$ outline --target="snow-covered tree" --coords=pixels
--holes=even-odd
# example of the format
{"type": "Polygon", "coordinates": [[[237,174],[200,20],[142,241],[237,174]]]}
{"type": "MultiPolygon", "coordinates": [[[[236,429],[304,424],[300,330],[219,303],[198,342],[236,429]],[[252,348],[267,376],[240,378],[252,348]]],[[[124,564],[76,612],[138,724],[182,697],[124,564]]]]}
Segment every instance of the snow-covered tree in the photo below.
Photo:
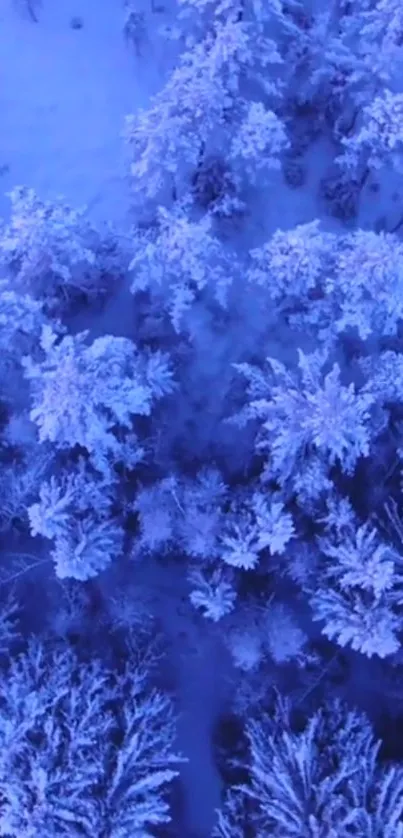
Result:
{"type": "MultiPolygon", "coordinates": [[[[149,109],[127,117],[125,134],[132,160],[130,168],[134,199],[160,199],[170,188],[174,197],[182,197],[188,191],[189,181],[204,155],[220,151],[234,136],[236,124],[241,124],[249,110],[242,85],[254,72],[257,60],[266,71],[268,67],[282,62],[273,42],[260,34],[257,41],[254,33],[242,20],[230,15],[203,34],[203,38],[180,56],[178,64],[162,91],[155,96],[149,109]]],[[[260,121],[260,136],[255,135],[255,143],[262,143],[262,128],[264,128],[266,147],[269,133],[272,149],[274,140],[280,136],[281,127],[272,114],[260,121]]],[[[272,81],[268,86],[274,95],[278,87],[272,81]]],[[[258,105],[258,113],[252,112],[257,117],[262,113],[258,105]]]]}
{"type": "Polygon", "coordinates": [[[321,236],[314,226],[316,222],[286,233],[278,231],[266,245],[251,252],[252,261],[247,278],[262,289],[262,302],[267,294],[268,309],[272,299],[287,316],[288,324],[320,341],[329,351],[336,348],[340,336],[355,330],[363,341],[373,335],[396,335],[402,315],[402,244],[398,236],[393,234],[359,229],[342,236],[326,233],[321,236]]]}
{"type": "Polygon", "coordinates": [[[233,586],[230,575],[224,573],[220,567],[212,571],[203,571],[199,569],[192,570],[189,575],[189,581],[192,587],[190,594],[190,601],[196,608],[201,610],[205,617],[216,623],[234,610],[237,594],[233,586]]]}
{"type": "Polygon", "coordinates": [[[109,235],[103,238],[88,220],[85,210],[73,210],[60,199],[52,203],[41,201],[33,190],[26,187],[17,187],[10,193],[11,205],[11,218],[9,224],[2,224],[0,228],[0,262],[11,281],[13,288],[42,301],[50,312],[57,312],[74,294],[96,295],[107,290],[105,279],[109,284],[118,264],[116,244],[109,235]]]}
{"type": "Polygon", "coordinates": [[[285,310],[296,306],[301,307],[307,304],[313,292],[321,292],[324,280],[332,265],[336,239],[334,235],[320,231],[320,221],[316,220],[288,230],[277,229],[265,245],[250,250],[251,262],[246,276],[250,283],[263,288],[272,306],[272,300],[285,310]]]}
{"type": "Polygon", "coordinates": [[[204,290],[209,297],[217,300],[222,306],[226,305],[228,289],[231,285],[235,271],[230,253],[225,250],[222,244],[211,232],[212,220],[208,215],[196,221],[192,221],[183,210],[168,211],[161,206],[158,211],[158,227],[155,233],[150,231],[137,235],[133,243],[135,254],[130,265],[133,276],[131,290],[133,294],[148,289],[156,300],[156,304],[168,312],[176,332],[181,331],[188,311],[204,290]]]}
{"type": "Polygon", "coordinates": [[[32,641],[26,653],[13,660],[6,675],[2,675],[0,707],[0,835],[15,838],[34,836],[61,837],[107,835],[111,838],[152,838],[154,826],[170,821],[169,807],[164,794],[177,773],[179,758],[174,754],[175,724],[172,707],[168,698],[150,688],[146,671],[130,664],[121,677],[107,670],[100,662],[80,663],[73,653],[64,649],[46,649],[40,642],[32,641]]]}
{"type": "Polygon", "coordinates": [[[124,7],[123,33],[126,43],[130,46],[134,48],[137,57],[141,57],[143,44],[147,39],[146,17],[144,11],[138,11],[130,0],[125,0],[124,7]]]}
{"type": "Polygon", "coordinates": [[[32,536],[41,535],[46,538],[51,539],[63,533],[71,517],[77,517],[90,511],[95,511],[102,516],[109,516],[114,497],[113,486],[110,481],[100,479],[97,474],[91,475],[90,470],[84,460],[80,459],[76,467],[65,474],[59,470],[58,476],[51,475],[48,481],[42,483],[39,490],[39,501],[28,508],[28,514],[32,536]]]}
{"type": "Polygon", "coordinates": [[[225,799],[225,808],[217,811],[217,821],[212,834],[212,838],[246,838],[246,831],[250,821],[249,812],[246,810],[244,797],[231,790],[227,795],[225,799]]]}
{"type": "Polygon", "coordinates": [[[381,232],[377,234],[369,230],[357,230],[341,240],[338,245],[333,275],[328,276],[325,285],[325,292],[331,303],[335,329],[339,334],[355,327],[361,339],[366,340],[371,334],[380,335],[393,335],[397,333],[398,325],[403,315],[403,245],[397,236],[381,232]]]}
{"type": "Polygon", "coordinates": [[[42,361],[36,362],[30,357],[24,359],[25,375],[31,383],[32,401],[31,419],[38,425],[40,442],[49,440],[59,448],[79,446],[87,450],[95,467],[102,471],[109,471],[108,457],[112,457],[112,465],[122,456],[122,444],[117,435],[117,428],[133,433],[133,421],[136,416],[149,416],[154,403],[173,388],[172,376],[166,356],[158,352],[141,354],[130,339],[106,335],[97,339],[91,344],[87,343],[88,332],[65,336],[57,343],[57,337],[48,326],[43,329],[41,344],[44,356],[42,361]]]}
{"type": "MultiPolygon", "coordinates": [[[[208,35],[214,39],[214,51],[216,55],[231,51],[224,44],[237,41],[245,45],[244,49],[239,51],[237,58],[238,64],[234,69],[242,85],[248,85],[272,97],[281,91],[282,83],[278,76],[278,68],[282,69],[284,61],[280,53],[278,42],[278,35],[280,27],[287,28],[291,20],[284,11],[283,4],[275,0],[263,4],[258,0],[191,0],[179,0],[178,20],[183,24],[183,35],[187,46],[191,49],[208,35]],[[276,41],[267,36],[273,32],[275,26],[276,41]]],[[[300,5],[297,1],[292,5],[300,5]]]]}
{"type": "Polygon", "coordinates": [[[377,759],[380,745],[375,739],[369,723],[365,716],[355,711],[347,711],[339,702],[333,702],[310,718],[302,731],[295,731],[289,717],[283,710],[276,721],[262,713],[259,720],[249,722],[246,729],[250,751],[250,761],[247,767],[251,783],[231,792],[228,803],[221,814],[222,824],[234,823],[235,831],[216,831],[217,836],[237,835],[234,814],[241,809],[234,806],[234,794],[251,801],[248,823],[256,835],[270,835],[274,838],[331,838],[372,837],[379,834],[384,838],[400,838],[403,834],[403,773],[400,766],[383,767],[377,759]]]}
{"type": "Polygon", "coordinates": [[[25,450],[20,462],[12,462],[2,466],[0,473],[0,531],[4,532],[14,528],[18,531],[27,529],[28,523],[28,508],[37,496],[39,486],[51,469],[54,457],[49,445],[39,446],[30,444],[25,450]]]}
{"type": "Polygon", "coordinates": [[[319,452],[300,462],[298,471],[295,475],[293,482],[294,490],[299,507],[311,516],[318,501],[324,499],[333,490],[334,485],[329,474],[329,468],[327,462],[319,452]]]}
{"type": "Polygon", "coordinates": [[[98,521],[95,516],[89,516],[79,520],[73,517],[69,520],[69,524],[55,537],[54,547],[51,551],[50,555],[55,565],[55,571],[58,579],[73,578],[82,581],[95,577],[123,552],[124,530],[115,520],[98,521]]]}
{"type": "Polygon", "coordinates": [[[373,99],[371,103],[363,108],[363,118],[362,123],[357,132],[343,139],[344,151],[338,159],[340,165],[355,173],[365,174],[373,169],[379,170],[388,164],[399,173],[403,172],[402,152],[403,148],[403,94],[390,92],[387,88],[382,94],[373,99]]]}
{"type": "Polygon", "coordinates": [[[376,655],[383,658],[396,652],[400,646],[398,636],[403,624],[398,610],[403,602],[403,578],[398,570],[398,557],[390,546],[382,542],[376,529],[372,528],[367,524],[354,526],[352,522],[344,531],[321,540],[320,545],[324,566],[311,598],[314,620],[324,622],[323,633],[343,647],[347,645],[369,657],[376,655]]]}
{"type": "Polygon", "coordinates": [[[278,666],[293,662],[299,665],[303,666],[307,659],[306,647],[308,638],[298,623],[295,616],[289,607],[279,602],[272,602],[264,609],[260,617],[260,632],[262,644],[266,652],[278,666]]]}
{"type": "Polygon", "coordinates": [[[340,590],[330,589],[328,580],[324,587],[319,589],[312,598],[311,603],[314,620],[323,623],[322,633],[342,647],[350,646],[355,650],[370,658],[375,655],[382,658],[392,655],[398,651],[400,647],[398,636],[401,629],[401,621],[388,604],[384,605],[380,600],[372,599],[369,603],[365,602],[363,594],[353,587],[340,590]]]}
{"type": "Polygon", "coordinates": [[[124,534],[121,525],[113,518],[111,509],[114,498],[114,491],[110,481],[98,479],[90,473],[82,459],[76,471],[65,475],[51,476],[48,482],[42,483],[39,492],[39,500],[28,508],[31,535],[39,535],[55,541],[51,556],[55,563],[56,575],[60,578],[71,577],[82,581],[95,576],[122,552],[124,534]]]}
{"type": "Polygon", "coordinates": [[[279,498],[267,496],[261,492],[256,491],[246,503],[234,506],[229,514],[225,516],[219,540],[220,544],[220,555],[224,562],[232,567],[248,570],[254,569],[259,561],[260,553],[265,550],[269,550],[271,555],[284,553],[286,545],[293,537],[295,533],[292,516],[285,510],[284,505],[279,498]]]}
{"type": "MultiPolygon", "coordinates": [[[[36,351],[39,345],[42,329],[49,321],[44,311],[42,302],[34,299],[27,294],[12,290],[13,281],[0,280],[0,375],[3,400],[12,403],[21,404],[21,395],[24,383],[22,373],[22,359],[25,354],[36,351]]],[[[61,325],[55,318],[52,325],[56,333],[63,333],[61,325]]]]}
{"type": "Polygon", "coordinates": [[[244,672],[252,672],[258,669],[263,657],[264,651],[260,629],[257,623],[251,622],[251,625],[236,625],[229,630],[225,626],[225,638],[226,644],[231,654],[234,666],[244,672]]]}
{"type": "Polygon", "coordinates": [[[326,361],[326,353],[317,352],[307,355],[299,349],[298,371],[288,370],[284,364],[272,358],[268,360],[267,371],[245,364],[235,365],[248,382],[248,404],[233,420],[240,425],[253,420],[257,423],[256,450],[268,456],[264,476],[274,478],[284,485],[289,480],[293,481],[301,466],[312,455],[319,455],[329,467],[338,462],[346,474],[353,472],[358,458],[368,456],[371,438],[371,408],[376,399],[371,394],[358,391],[353,383],[346,385],[342,384],[340,368],[336,363],[329,372],[324,373],[323,368],[326,361]]]}
{"type": "Polygon", "coordinates": [[[294,62],[295,71],[291,78],[295,83],[301,101],[312,101],[317,105],[321,119],[325,116],[333,126],[336,138],[340,139],[351,132],[363,107],[367,106],[389,86],[393,84],[398,75],[403,55],[401,40],[402,22],[401,5],[398,0],[376,0],[372,3],[362,2],[350,3],[343,9],[340,3],[330,4],[325,11],[315,15],[305,37],[304,50],[298,62],[294,62]]]}
{"type": "Polygon", "coordinates": [[[55,476],[51,476],[49,482],[42,484],[39,491],[40,501],[28,507],[28,515],[30,523],[31,534],[34,536],[39,534],[51,539],[64,530],[68,521],[71,513],[69,512],[76,492],[75,480],[73,475],[69,476],[63,481],[57,481],[55,476]]]}
{"type": "MultiPolygon", "coordinates": [[[[12,284],[5,280],[0,280],[0,345],[2,356],[2,363],[5,364],[7,358],[9,364],[18,365],[21,355],[32,349],[39,344],[42,328],[47,322],[42,303],[27,294],[19,293],[11,289],[12,284]]],[[[60,326],[54,321],[55,329],[61,330],[60,326]]]]}
{"type": "MultiPolygon", "coordinates": [[[[400,404],[403,400],[403,354],[392,350],[387,350],[377,355],[368,356],[360,359],[360,367],[365,377],[366,382],[364,389],[373,395],[377,403],[382,409],[387,406],[400,404]]],[[[384,424],[387,424],[387,414],[384,414],[384,424]]]]}
{"type": "Polygon", "coordinates": [[[134,199],[142,200],[159,198],[170,187],[177,195],[187,191],[187,184],[200,159],[200,153],[214,132],[222,132],[225,106],[228,98],[223,91],[220,77],[216,71],[212,73],[208,59],[210,43],[203,42],[181,56],[179,64],[160,93],[153,98],[150,108],[127,117],[125,135],[132,161],[130,168],[134,199]]]}
{"type": "Polygon", "coordinates": [[[283,122],[272,110],[268,109],[260,102],[251,102],[248,106],[245,116],[234,136],[230,148],[229,159],[235,162],[249,182],[253,183],[262,177],[266,170],[271,171],[280,169],[280,155],[290,144],[283,122]]]}
{"type": "Polygon", "coordinates": [[[277,38],[283,47],[282,35],[288,37],[288,41],[297,39],[301,34],[301,28],[298,24],[298,14],[303,17],[304,11],[303,3],[298,0],[290,0],[285,4],[276,0],[269,0],[264,4],[258,0],[203,0],[179,0],[179,20],[184,22],[187,43],[191,44],[207,30],[218,21],[233,20],[237,22],[241,22],[249,28],[251,40],[255,37],[256,47],[255,66],[259,68],[259,63],[262,59],[264,54],[256,38],[265,35],[267,30],[271,31],[275,28],[277,38]]]}
{"type": "Polygon", "coordinates": [[[11,658],[11,656],[15,642],[21,635],[19,623],[19,617],[21,613],[21,607],[13,594],[8,594],[1,604],[0,609],[0,654],[11,658]]]}
{"type": "Polygon", "coordinates": [[[402,37],[403,27],[403,17],[402,8],[399,0],[375,0],[374,3],[359,3],[351,16],[345,16],[343,20],[343,26],[356,56],[356,65],[353,79],[357,87],[356,100],[357,104],[362,104],[370,101],[373,96],[396,78],[403,61],[402,37]],[[355,39],[358,32],[360,37],[355,39]]]}
{"type": "Polygon", "coordinates": [[[218,538],[222,529],[223,515],[223,504],[227,501],[228,490],[218,469],[206,467],[199,472],[193,480],[180,478],[173,475],[139,491],[133,505],[140,519],[139,548],[147,552],[160,552],[164,550],[178,549],[190,557],[210,562],[219,556],[219,545],[218,538]]]}

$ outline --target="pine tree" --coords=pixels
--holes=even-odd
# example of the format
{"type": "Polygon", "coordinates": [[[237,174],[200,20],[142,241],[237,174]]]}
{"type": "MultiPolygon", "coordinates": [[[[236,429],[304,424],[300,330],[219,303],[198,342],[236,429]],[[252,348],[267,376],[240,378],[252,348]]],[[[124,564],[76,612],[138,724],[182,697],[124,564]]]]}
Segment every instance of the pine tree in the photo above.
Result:
{"type": "Polygon", "coordinates": [[[152,838],[153,827],[171,820],[164,793],[177,774],[179,759],[174,753],[175,721],[171,703],[165,695],[149,688],[147,670],[130,664],[121,676],[106,669],[99,660],[82,664],[67,648],[47,647],[37,641],[31,641],[26,652],[12,661],[8,673],[2,675],[0,710],[0,790],[1,796],[0,835],[12,838],[45,835],[49,838],[108,834],[112,838],[152,838]]]}

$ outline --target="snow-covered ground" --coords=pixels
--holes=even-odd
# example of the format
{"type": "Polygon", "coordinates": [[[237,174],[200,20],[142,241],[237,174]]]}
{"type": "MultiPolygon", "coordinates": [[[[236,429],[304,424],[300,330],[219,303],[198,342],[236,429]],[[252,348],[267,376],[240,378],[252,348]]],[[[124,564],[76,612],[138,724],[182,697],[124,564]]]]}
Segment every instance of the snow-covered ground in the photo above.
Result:
{"type": "MultiPolygon", "coordinates": [[[[20,183],[33,187],[42,199],[48,199],[62,193],[73,207],[87,204],[94,219],[106,219],[122,224],[127,222],[129,198],[124,165],[124,147],[121,135],[125,115],[148,103],[150,94],[157,89],[163,68],[156,55],[159,37],[144,44],[145,59],[138,58],[132,46],[125,43],[123,32],[124,13],[123,0],[43,0],[38,9],[38,23],[33,22],[24,10],[27,0],[2,0],[0,7],[0,216],[8,213],[8,201],[4,193],[20,183]]],[[[154,20],[160,22],[162,15],[153,15],[154,20]]],[[[152,14],[149,10],[149,29],[152,14]]]]}
{"type": "Polygon", "coordinates": [[[183,563],[160,560],[147,556],[132,562],[131,583],[127,586],[127,573],[122,575],[118,566],[113,566],[97,580],[101,596],[113,619],[130,631],[138,624],[147,625],[147,619],[152,617],[162,634],[162,646],[168,657],[162,664],[161,671],[163,684],[167,678],[169,689],[174,688],[178,717],[176,749],[188,760],[181,767],[181,812],[176,814],[175,826],[177,838],[209,838],[216,819],[216,809],[221,806],[222,781],[214,761],[212,735],[217,719],[229,703],[234,671],[230,655],[216,626],[208,622],[194,609],[189,600],[186,570],[183,563]],[[116,599],[110,596],[111,589],[118,592],[116,599]]]}
{"type": "Polygon", "coordinates": [[[214,626],[197,613],[189,602],[184,566],[157,566],[154,575],[151,561],[148,572],[156,578],[156,587],[165,593],[159,597],[158,615],[170,653],[178,697],[179,718],[177,747],[189,761],[181,767],[183,794],[183,819],[186,831],[184,838],[207,838],[211,833],[215,820],[215,810],[220,807],[222,789],[220,776],[214,762],[212,744],[213,727],[228,695],[229,686],[230,658],[214,626]]]}

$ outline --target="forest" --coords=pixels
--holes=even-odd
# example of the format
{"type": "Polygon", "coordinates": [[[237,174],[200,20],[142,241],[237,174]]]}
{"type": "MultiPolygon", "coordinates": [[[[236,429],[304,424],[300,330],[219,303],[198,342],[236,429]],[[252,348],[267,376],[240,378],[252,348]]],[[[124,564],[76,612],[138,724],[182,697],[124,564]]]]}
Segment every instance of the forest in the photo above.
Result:
{"type": "Polygon", "coordinates": [[[126,0],[62,0],[13,0],[0,14],[0,190],[6,197],[0,208],[0,837],[15,838],[403,838],[403,85],[403,4],[396,0],[170,0],[163,6],[126,0]],[[77,88],[61,87],[55,57],[55,90],[67,111],[54,141],[46,87],[27,89],[44,134],[36,134],[23,98],[24,80],[41,64],[57,13],[53,53],[71,48],[88,110],[99,101],[101,130],[117,132],[95,146],[75,115],[77,88]],[[151,87],[118,122],[108,45],[113,38],[137,82],[151,87]],[[87,167],[118,190],[82,203],[80,191],[87,167]],[[96,50],[105,55],[105,76],[97,76],[96,50]],[[97,19],[105,40],[95,48],[97,19]],[[74,156],[75,181],[63,153],[74,156]]]}

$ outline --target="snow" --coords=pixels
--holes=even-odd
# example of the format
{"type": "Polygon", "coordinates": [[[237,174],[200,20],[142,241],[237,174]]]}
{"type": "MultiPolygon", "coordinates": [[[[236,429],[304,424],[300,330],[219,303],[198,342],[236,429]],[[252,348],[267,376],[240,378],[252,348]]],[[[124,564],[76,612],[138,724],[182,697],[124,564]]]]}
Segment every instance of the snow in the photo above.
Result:
{"type": "Polygon", "coordinates": [[[139,60],[123,35],[123,0],[57,0],[44,0],[38,12],[38,24],[26,17],[15,0],[2,0],[0,11],[0,102],[1,124],[0,149],[0,215],[8,215],[8,199],[3,194],[19,183],[33,187],[42,199],[50,199],[61,193],[75,207],[87,204],[94,219],[107,220],[126,225],[129,207],[128,187],[126,182],[122,133],[125,115],[140,106],[145,106],[158,85],[162,69],[155,56],[156,44],[147,43],[147,73],[140,72],[139,60]],[[71,28],[71,20],[78,15],[82,22],[82,29],[71,28]]]}
{"type": "MultiPolygon", "coordinates": [[[[153,618],[161,631],[169,659],[167,667],[169,681],[174,683],[179,718],[176,749],[189,760],[180,769],[183,805],[179,824],[175,824],[175,834],[182,838],[209,838],[216,819],[216,810],[221,806],[222,782],[213,758],[212,739],[213,728],[228,701],[234,671],[230,656],[216,627],[195,611],[189,600],[189,587],[184,566],[181,562],[164,561],[148,557],[133,561],[131,573],[132,584],[137,591],[142,604],[146,603],[147,612],[153,618]]],[[[117,565],[98,577],[99,588],[107,605],[111,588],[119,577],[119,569],[117,565]]]]}
{"type": "Polygon", "coordinates": [[[204,618],[194,616],[190,621],[186,614],[181,620],[180,615],[176,614],[176,620],[170,623],[175,630],[175,642],[173,658],[179,661],[177,676],[180,700],[180,715],[178,725],[178,747],[190,761],[181,768],[181,775],[184,793],[184,818],[189,831],[186,835],[196,838],[210,835],[215,822],[215,810],[221,806],[222,785],[217,768],[214,763],[211,743],[213,727],[218,717],[226,691],[224,672],[228,665],[225,652],[217,642],[217,637],[204,618]],[[181,635],[180,621],[184,624],[183,629],[185,637],[181,635]]]}

